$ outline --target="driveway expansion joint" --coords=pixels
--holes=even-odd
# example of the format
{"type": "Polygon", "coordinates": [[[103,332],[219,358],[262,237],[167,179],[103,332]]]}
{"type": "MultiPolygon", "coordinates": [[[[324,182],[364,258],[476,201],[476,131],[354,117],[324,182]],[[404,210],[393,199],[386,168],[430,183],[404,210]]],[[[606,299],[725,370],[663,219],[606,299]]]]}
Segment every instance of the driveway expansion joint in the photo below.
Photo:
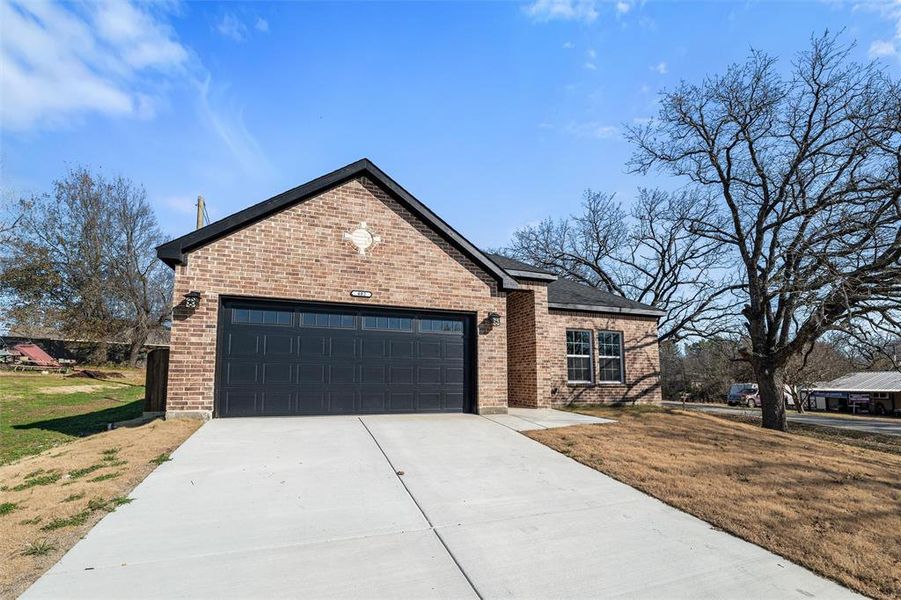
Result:
{"type": "Polygon", "coordinates": [[[404,481],[400,471],[392,462],[378,440],[366,424],[362,417],[358,417],[359,421],[374,442],[408,495],[429,525],[429,529],[433,532],[473,591],[480,600],[485,600],[477,588],[456,557],[450,549],[445,541],[437,530],[429,517],[404,481]]]}

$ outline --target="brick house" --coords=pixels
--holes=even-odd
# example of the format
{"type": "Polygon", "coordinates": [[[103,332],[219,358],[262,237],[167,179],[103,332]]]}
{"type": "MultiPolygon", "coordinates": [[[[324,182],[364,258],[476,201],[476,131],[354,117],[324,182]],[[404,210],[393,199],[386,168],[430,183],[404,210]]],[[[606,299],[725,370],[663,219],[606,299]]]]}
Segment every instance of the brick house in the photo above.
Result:
{"type": "Polygon", "coordinates": [[[479,250],[365,158],[158,247],[158,257],[176,270],[166,415],[207,417],[404,412],[505,412],[508,406],[550,406],[576,402],[652,402],[660,400],[657,325],[660,310],[559,278],[547,271],[479,250]]]}

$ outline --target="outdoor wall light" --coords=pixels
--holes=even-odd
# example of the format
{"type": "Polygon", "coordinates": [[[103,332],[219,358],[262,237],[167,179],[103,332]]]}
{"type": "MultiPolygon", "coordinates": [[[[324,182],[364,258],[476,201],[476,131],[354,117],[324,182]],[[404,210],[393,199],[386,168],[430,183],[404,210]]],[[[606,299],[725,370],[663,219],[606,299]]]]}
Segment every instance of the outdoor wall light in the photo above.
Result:
{"type": "Polygon", "coordinates": [[[501,322],[501,317],[499,313],[495,312],[488,312],[488,319],[491,325],[495,327],[499,326],[501,322]]]}
{"type": "Polygon", "coordinates": [[[185,307],[190,309],[194,309],[198,307],[201,296],[201,293],[197,291],[191,291],[184,295],[185,301],[185,307]]]}

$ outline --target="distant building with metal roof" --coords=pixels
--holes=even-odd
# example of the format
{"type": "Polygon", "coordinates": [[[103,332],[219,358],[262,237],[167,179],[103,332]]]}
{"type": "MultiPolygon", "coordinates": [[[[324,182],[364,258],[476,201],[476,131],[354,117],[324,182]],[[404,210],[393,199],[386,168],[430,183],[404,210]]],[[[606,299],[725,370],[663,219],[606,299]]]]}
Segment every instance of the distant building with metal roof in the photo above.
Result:
{"type": "Polygon", "coordinates": [[[851,373],[831,381],[817,383],[802,391],[802,395],[806,395],[808,407],[812,409],[848,411],[855,412],[859,410],[877,414],[898,414],[901,410],[901,371],[873,371],[851,373]]]}

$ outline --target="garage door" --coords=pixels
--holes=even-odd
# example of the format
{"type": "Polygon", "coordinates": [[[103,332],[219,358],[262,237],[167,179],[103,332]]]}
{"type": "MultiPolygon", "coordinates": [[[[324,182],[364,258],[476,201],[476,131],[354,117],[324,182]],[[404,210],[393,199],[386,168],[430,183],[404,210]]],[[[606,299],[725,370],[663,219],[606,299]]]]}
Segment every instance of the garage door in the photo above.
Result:
{"type": "Polygon", "coordinates": [[[216,393],[216,415],[221,417],[244,416],[354,414],[429,412],[462,412],[470,410],[471,359],[470,340],[472,326],[467,316],[438,313],[297,305],[232,300],[224,301],[220,323],[216,393]]]}

